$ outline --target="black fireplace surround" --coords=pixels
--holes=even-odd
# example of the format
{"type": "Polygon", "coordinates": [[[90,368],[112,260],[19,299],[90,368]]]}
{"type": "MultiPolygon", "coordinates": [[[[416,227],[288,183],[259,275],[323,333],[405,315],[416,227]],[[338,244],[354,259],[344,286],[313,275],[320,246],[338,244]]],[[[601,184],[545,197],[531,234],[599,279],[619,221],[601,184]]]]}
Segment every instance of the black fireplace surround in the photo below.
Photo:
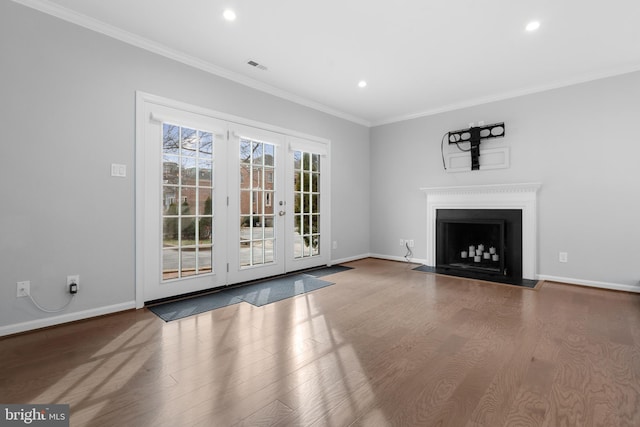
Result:
{"type": "Polygon", "coordinates": [[[522,210],[518,209],[437,209],[436,214],[436,272],[470,278],[516,284],[522,284],[522,210]]]}

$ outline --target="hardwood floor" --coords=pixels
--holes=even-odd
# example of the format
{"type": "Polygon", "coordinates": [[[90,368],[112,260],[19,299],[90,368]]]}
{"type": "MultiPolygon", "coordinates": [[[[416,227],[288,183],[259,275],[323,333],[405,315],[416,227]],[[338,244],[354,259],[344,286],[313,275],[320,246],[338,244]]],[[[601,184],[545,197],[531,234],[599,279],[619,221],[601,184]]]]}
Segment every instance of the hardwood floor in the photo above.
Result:
{"type": "Polygon", "coordinates": [[[324,277],[336,285],[261,307],[241,303],[167,324],[147,310],[132,311],[16,336],[0,340],[0,403],[70,403],[72,426],[482,426],[640,426],[640,295],[546,282],[534,290],[412,271],[412,265],[369,258],[348,264],[355,269],[324,277]]]}

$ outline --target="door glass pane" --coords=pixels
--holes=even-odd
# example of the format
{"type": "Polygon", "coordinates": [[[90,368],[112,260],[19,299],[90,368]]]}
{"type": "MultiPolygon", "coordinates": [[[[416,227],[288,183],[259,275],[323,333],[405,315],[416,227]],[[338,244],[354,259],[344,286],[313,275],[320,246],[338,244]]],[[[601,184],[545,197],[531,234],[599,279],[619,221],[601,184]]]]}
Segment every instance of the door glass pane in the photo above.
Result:
{"type": "Polygon", "coordinates": [[[267,166],[271,166],[273,167],[275,165],[274,160],[275,153],[274,146],[270,144],[266,144],[264,147],[264,164],[267,166]]]}
{"type": "Polygon", "coordinates": [[[195,210],[198,215],[212,215],[213,211],[213,204],[211,194],[211,190],[207,188],[198,188],[197,208],[195,210]]]}
{"type": "Polygon", "coordinates": [[[175,125],[165,123],[163,126],[163,155],[172,155],[179,156],[180,138],[180,127],[175,125]]]}
{"type": "Polygon", "coordinates": [[[301,151],[294,151],[294,162],[294,225],[293,254],[296,259],[321,255],[319,245],[321,232],[320,227],[319,205],[320,191],[320,155],[301,151]]]}
{"type": "Polygon", "coordinates": [[[183,277],[192,276],[196,275],[196,264],[197,266],[196,257],[196,248],[182,248],[181,251],[181,261],[180,276],[183,277]]]}
{"type": "Polygon", "coordinates": [[[273,239],[275,237],[274,234],[274,216],[265,216],[264,219],[265,223],[264,230],[264,234],[265,238],[269,239],[273,239]]]}
{"type": "Polygon", "coordinates": [[[173,248],[178,247],[178,230],[179,218],[176,216],[165,216],[163,219],[163,248],[173,248]]]}
{"type": "Polygon", "coordinates": [[[252,265],[251,260],[251,241],[240,241],[239,258],[239,263],[241,267],[247,267],[252,265]]]}
{"type": "Polygon", "coordinates": [[[240,243],[240,267],[247,267],[275,263],[274,242],[275,236],[273,211],[275,192],[275,146],[267,142],[253,140],[248,138],[241,137],[239,150],[240,160],[240,243]]]}
{"type": "Polygon", "coordinates": [[[295,234],[293,252],[294,250],[294,258],[298,259],[303,257],[303,249],[304,245],[303,242],[303,238],[296,232],[295,234]]]}
{"type": "Polygon", "coordinates": [[[211,245],[213,242],[213,231],[212,226],[213,218],[210,216],[198,216],[199,231],[198,229],[199,237],[198,242],[202,245],[211,245]]]}
{"type": "Polygon", "coordinates": [[[179,278],[179,249],[175,248],[169,248],[167,249],[163,249],[162,253],[163,275],[163,280],[167,280],[179,278]]]}
{"type": "Polygon", "coordinates": [[[163,176],[162,191],[162,206],[161,210],[162,220],[162,281],[203,274],[212,273],[213,260],[212,256],[214,211],[213,200],[214,137],[212,133],[171,124],[163,123],[162,157],[163,176]]]}
{"type": "Polygon", "coordinates": [[[190,157],[196,157],[199,148],[198,133],[195,129],[181,128],[181,155],[183,158],[190,157]]]}
{"type": "Polygon", "coordinates": [[[199,272],[202,273],[208,272],[212,272],[213,259],[212,254],[212,246],[200,246],[198,249],[198,262],[199,272]]]}
{"type": "Polygon", "coordinates": [[[198,165],[198,178],[199,180],[198,185],[201,187],[209,187],[213,186],[213,169],[211,161],[199,160],[198,165]]]}
{"type": "Polygon", "coordinates": [[[274,239],[265,239],[264,244],[264,262],[267,263],[273,263],[275,260],[275,253],[273,247],[274,243],[274,239]]]}

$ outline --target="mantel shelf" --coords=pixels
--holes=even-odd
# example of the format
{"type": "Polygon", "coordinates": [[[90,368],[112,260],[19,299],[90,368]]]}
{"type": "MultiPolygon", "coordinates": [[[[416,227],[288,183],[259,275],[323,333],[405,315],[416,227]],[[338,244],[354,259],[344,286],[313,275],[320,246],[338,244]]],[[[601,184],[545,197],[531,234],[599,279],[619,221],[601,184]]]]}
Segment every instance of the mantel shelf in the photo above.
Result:
{"type": "Polygon", "coordinates": [[[483,185],[461,186],[435,187],[422,187],[419,189],[427,194],[440,194],[444,195],[451,194],[476,194],[499,193],[508,193],[537,192],[542,185],[539,183],[516,183],[514,184],[495,184],[483,185]]]}

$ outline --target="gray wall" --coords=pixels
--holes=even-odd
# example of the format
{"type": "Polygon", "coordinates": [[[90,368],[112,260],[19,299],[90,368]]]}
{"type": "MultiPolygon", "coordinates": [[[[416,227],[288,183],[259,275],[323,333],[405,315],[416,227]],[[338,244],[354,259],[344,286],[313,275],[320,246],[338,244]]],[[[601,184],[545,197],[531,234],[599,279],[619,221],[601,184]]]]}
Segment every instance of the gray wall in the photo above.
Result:
{"type": "Polygon", "coordinates": [[[2,130],[0,209],[0,328],[50,316],[36,310],[26,299],[16,299],[16,281],[31,280],[32,293],[42,304],[53,308],[64,304],[67,274],[81,275],[81,290],[67,313],[83,312],[134,301],[134,165],[135,91],[138,90],[332,140],[332,234],[339,246],[332,254],[333,259],[356,257],[369,252],[369,129],[223,79],[10,2],[0,2],[0,126],[2,130]],[[110,177],[110,163],[127,164],[128,175],[126,179],[110,177]]]}
{"type": "Polygon", "coordinates": [[[462,185],[537,182],[542,183],[538,201],[538,273],[542,275],[612,284],[637,285],[640,278],[640,140],[637,129],[640,118],[640,72],[606,79],[422,118],[371,128],[371,252],[391,256],[403,256],[405,251],[399,245],[399,238],[415,238],[415,258],[426,259],[426,197],[418,188],[462,185]],[[507,134],[501,143],[511,147],[511,167],[501,170],[448,173],[443,170],[439,142],[446,131],[468,127],[468,123],[481,121],[488,123],[505,121],[507,134]],[[569,263],[557,262],[559,250],[568,252],[569,263]]]}

